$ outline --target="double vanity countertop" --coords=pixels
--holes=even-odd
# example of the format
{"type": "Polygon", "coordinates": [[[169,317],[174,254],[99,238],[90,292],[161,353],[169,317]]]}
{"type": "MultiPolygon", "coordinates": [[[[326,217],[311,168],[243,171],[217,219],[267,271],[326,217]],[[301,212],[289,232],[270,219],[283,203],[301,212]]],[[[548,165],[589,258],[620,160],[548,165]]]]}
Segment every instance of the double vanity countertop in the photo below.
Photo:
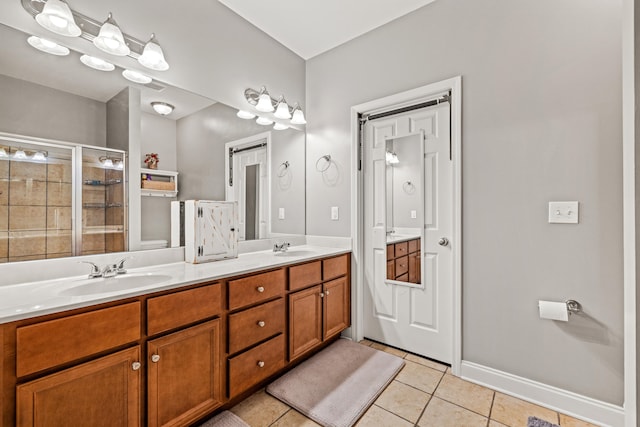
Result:
{"type": "Polygon", "coordinates": [[[14,321],[98,304],[146,294],[259,271],[350,252],[349,249],[304,245],[292,247],[286,252],[261,251],[240,254],[237,258],[200,264],[178,262],[131,269],[127,273],[111,278],[100,278],[90,279],[85,275],[51,280],[0,286],[0,324],[14,321]]]}

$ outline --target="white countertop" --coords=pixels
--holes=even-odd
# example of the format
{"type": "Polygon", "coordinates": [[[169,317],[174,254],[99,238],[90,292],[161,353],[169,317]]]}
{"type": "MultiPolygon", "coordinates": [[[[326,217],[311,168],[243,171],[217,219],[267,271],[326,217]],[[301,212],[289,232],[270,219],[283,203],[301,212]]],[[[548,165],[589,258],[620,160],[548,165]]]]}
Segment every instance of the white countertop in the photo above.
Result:
{"type": "Polygon", "coordinates": [[[129,269],[127,274],[107,279],[87,279],[86,275],[59,279],[0,286],[0,323],[4,323],[98,304],[199,283],[258,271],[349,252],[349,249],[304,245],[292,247],[285,253],[275,253],[270,250],[241,254],[234,259],[198,264],[181,262],[129,269]],[[108,288],[111,283],[124,284],[118,280],[126,277],[127,288],[113,290],[108,288]],[[137,276],[142,282],[158,280],[158,283],[137,285],[137,276]],[[92,285],[97,292],[83,295],[92,285]]]}
{"type": "Polygon", "coordinates": [[[393,234],[387,235],[386,242],[388,244],[392,243],[396,243],[406,241],[417,239],[421,237],[419,233],[415,233],[417,234],[393,234]]]}

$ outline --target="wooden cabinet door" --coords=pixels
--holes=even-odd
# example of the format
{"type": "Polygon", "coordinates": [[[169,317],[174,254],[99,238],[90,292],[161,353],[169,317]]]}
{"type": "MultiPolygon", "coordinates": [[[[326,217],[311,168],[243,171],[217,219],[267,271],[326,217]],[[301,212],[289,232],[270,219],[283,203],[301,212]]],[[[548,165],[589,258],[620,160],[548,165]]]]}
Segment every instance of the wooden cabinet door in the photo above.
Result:
{"type": "Polygon", "coordinates": [[[17,426],[23,426],[137,426],[141,425],[140,378],[140,348],[136,346],[77,366],[18,386],[17,391],[17,426]]]}
{"type": "Polygon", "coordinates": [[[289,361],[294,359],[322,342],[322,286],[318,285],[311,288],[293,293],[289,295],[289,361]]]}
{"type": "Polygon", "coordinates": [[[410,283],[420,284],[420,264],[419,266],[420,260],[418,253],[413,253],[409,255],[408,264],[408,278],[410,283]]]}
{"type": "Polygon", "coordinates": [[[331,281],[324,284],[324,328],[323,339],[325,340],[339,333],[350,325],[350,316],[349,291],[346,277],[342,277],[331,281]]]}
{"type": "Polygon", "coordinates": [[[147,342],[148,372],[148,426],[158,426],[186,425],[211,411],[221,404],[220,332],[220,320],[217,319],[147,342]]]}

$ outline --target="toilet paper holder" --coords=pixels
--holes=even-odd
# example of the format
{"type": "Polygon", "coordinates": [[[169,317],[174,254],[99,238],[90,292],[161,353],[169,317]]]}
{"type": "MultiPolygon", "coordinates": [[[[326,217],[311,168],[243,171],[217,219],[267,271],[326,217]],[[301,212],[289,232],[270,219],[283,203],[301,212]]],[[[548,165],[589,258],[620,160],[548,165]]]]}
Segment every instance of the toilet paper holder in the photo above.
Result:
{"type": "Polygon", "coordinates": [[[580,303],[579,302],[575,300],[570,299],[566,301],[567,311],[571,314],[577,314],[581,312],[582,311],[582,307],[580,303]]]}

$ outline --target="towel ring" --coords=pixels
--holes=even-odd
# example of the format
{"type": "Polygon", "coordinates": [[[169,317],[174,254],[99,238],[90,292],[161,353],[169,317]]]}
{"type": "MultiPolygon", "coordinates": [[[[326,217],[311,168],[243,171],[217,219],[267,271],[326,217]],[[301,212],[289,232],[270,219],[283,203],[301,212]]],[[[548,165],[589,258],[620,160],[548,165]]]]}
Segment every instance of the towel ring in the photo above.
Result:
{"type": "Polygon", "coordinates": [[[280,178],[285,176],[290,165],[288,161],[286,161],[281,164],[280,164],[277,175],[280,178]]]}
{"type": "Polygon", "coordinates": [[[411,181],[407,181],[403,183],[402,187],[405,193],[408,194],[413,194],[415,191],[415,186],[411,181]]]}
{"type": "Polygon", "coordinates": [[[326,154],[328,155],[321,156],[316,162],[316,170],[320,172],[324,172],[328,170],[331,165],[331,155],[326,154]],[[319,162],[324,159],[326,162],[326,166],[322,168],[319,167],[319,162]]]}

